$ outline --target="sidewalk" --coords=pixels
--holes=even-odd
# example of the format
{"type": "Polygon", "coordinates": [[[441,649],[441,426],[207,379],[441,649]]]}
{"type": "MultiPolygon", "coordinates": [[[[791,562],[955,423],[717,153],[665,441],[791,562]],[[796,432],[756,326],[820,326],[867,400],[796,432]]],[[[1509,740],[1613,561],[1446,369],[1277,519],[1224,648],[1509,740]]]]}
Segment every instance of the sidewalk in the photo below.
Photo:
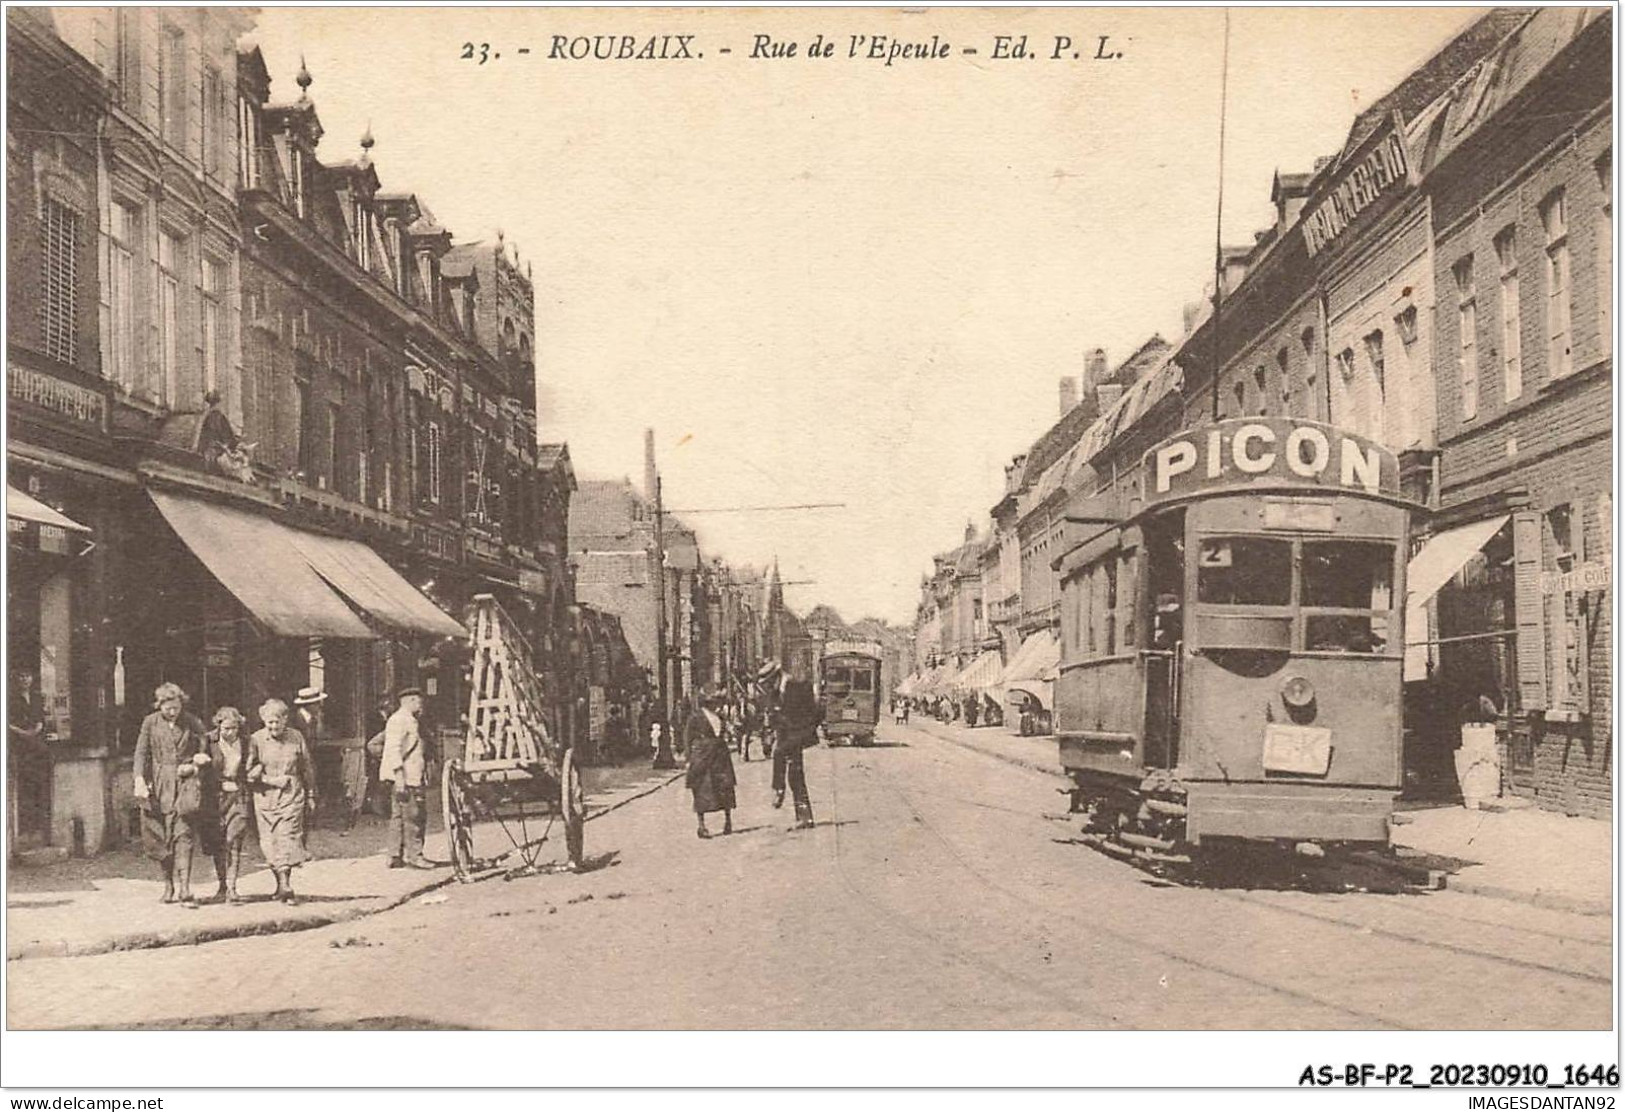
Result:
{"type": "MultiPolygon", "coordinates": [[[[194,911],[158,902],[162,887],[155,865],[134,848],[123,848],[91,858],[61,861],[39,867],[10,867],[5,934],[7,959],[69,956],[193,944],[228,938],[314,928],[382,912],[454,881],[449,865],[432,870],[388,869],[379,850],[384,840],[385,819],[368,815],[346,834],[325,825],[310,832],[309,842],[316,859],[296,869],[292,878],[301,902],[291,907],[271,900],[275,882],[251,844],[238,887],[247,904],[205,904],[194,911]]],[[[590,820],[665,786],[681,774],[637,765],[583,769],[582,776],[590,820]]],[[[492,858],[512,846],[496,824],[483,824],[475,829],[475,854],[492,858]]],[[[431,802],[425,853],[433,861],[448,860],[437,795],[431,802]]],[[[199,856],[194,860],[193,889],[200,898],[211,895],[217,885],[211,860],[199,856]]],[[[528,829],[531,839],[539,837],[547,825],[545,818],[528,829]]],[[[563,845],[556,829],[551,837],[563,845]]]]}
{"type": "MultiPolygon", "coordinates": [[[[1447,871],[1447,889],[1586,915],[1612,915],[1613,841],[1611,823],[1525,808],[1474,811],[1455,805],[1398,812],[1391,838],[1398,854],[1447,871]]],[[[943,740],[1028,769],[1061,777],[1055,738],[1013,736],[1005,727],[969,727],[916,717],[909,723],[943,740]]]]}

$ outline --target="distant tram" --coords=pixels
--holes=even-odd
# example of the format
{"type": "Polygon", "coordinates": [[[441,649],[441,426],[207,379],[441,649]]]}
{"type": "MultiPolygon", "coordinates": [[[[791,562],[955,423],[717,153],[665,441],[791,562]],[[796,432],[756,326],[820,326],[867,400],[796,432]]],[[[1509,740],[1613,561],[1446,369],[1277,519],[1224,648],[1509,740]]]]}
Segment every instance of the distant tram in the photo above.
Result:
{"type": "Polygon", "coordinates": [[[1169,439],[1145,453],[1139,500],[1121,508],[1085,503],[1073,520],[1090,526],[1083,541],[1062,555],[1062,655],[1056,691],[1056,724],[1061,763],[1072,781],[1072,811],[1087,814],[1086,832],[1117,854],[1185,864],[1196,850],[1226,839],[1279,840],[1309,853],[1328,843],[1388,843],[1390,815],[1401,784],[1404,583],[1411,504],[1400,498],[1396,456],[1366,438],[1315,422],[1262,418],[1223,421],[1169,439]]]}
{"type": "Polygon", "coordinates": [[[873,742],[880,715],[882,668],[878,647],[831,642],[819,664],[819,698],[824,711],[824,733],[830,740],[845,739],[852,744],[867,745],[873,742]]]}

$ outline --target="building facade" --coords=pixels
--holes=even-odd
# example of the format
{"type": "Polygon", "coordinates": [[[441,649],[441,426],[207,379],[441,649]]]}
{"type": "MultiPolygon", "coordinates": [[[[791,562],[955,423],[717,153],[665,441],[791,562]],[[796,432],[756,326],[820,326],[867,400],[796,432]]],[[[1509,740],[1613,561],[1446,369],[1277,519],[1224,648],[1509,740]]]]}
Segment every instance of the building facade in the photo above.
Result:
{"type": "Polygon", "coordinates": [[[476,594],[494,594],[537,648],[550,693],[550,727],[569,734],[573,588],[562,559],[573,476],[564,446],[539,447],[529,348],[479,324],[481,270],[506,295],[494,299],[534,335],[527,292],[475,249],[460,254],[415,197],[382,193],[366,135],[348,162],[318,158],[322,129],[302,70],[297,98],[277,103],[259,51],[236,47],[250,22],[242,9],[88,9],[8,12],[12,46],[10,266],[47,277],[37,290],[13,290],[13,328],[8,338],[8,385],[14,404],[8,449],[10,546],[29,587],[9,608],[13,660],[35,660],[49,708],[45,820],[36,801],[17,801],[33,840],[92,852],[131,834],[130,750],[157,683],[179,682],[204,718],[226,704],[254,715],[262,700],[313,685],[326,695],[313,731],[320,775],[334,789],[344,755],[378,728],[381,703],[403,683],[424,687],[438,740],[459,737],[466,697],[464,609],[476,594]]]}

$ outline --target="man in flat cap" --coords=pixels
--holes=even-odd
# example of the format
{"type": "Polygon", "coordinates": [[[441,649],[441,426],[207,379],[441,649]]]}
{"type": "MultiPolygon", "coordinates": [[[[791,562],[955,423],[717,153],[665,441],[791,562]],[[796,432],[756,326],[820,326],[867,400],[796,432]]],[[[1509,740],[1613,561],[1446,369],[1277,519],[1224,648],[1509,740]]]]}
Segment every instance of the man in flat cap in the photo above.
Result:
{"type": "Polygon", "coordinates": [[[422,706],[422,690],[409,686],[398,693],[398,708],[389,718],[385,726],[383,754],[380,759],[380,780],[392,782],[391,809],[386,838],[389,868],[407,867],[429,869],[435,866],[422,856],[426,822],[425,795],[426,756],[418,721],[422,706]]]}

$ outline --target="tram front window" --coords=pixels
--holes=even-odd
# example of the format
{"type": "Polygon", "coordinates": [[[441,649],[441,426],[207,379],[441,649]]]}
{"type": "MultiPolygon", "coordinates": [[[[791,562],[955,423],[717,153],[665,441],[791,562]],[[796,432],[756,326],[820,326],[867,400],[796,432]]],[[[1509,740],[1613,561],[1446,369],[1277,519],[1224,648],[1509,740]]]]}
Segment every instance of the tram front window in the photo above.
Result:
{"type": "Polygon", "coordinates": [[[1360,541],[1317,541],[1304,543],[1301,603],[1307,608],[1367,611],[1360,614],[1306,614],[1304,647],[1311,651],[1359,653],[1383,653],[1389,639],[1389,612],[1393,605],[1394,546],[1388,543],[1360,541]]]}
{"type": "Polygon", "coordinates": [[[1394,561],[1394,546],[1384,543],[1360,541],[1322,541],[1304,543],[1302,604],[1306,606],[1386,611],[1392,608],[1392,577],[1394,561]]]}
{"type": "Polygon", "coordinates": [[[871,680],[872,676],[868,670],[862,669],[854,669],[852,673],[852,690],[859,692],[868,692],[872,690],[871,680]]]}
{"type": "Polygon", "coordinates": [[[1291,600],[1292,548],[1290,541],[1261,537],[1211,537],[1200,540],[1198,555],[1197,592],[1199,603],[1231,605],[1287,606],[1291,600]]]}

